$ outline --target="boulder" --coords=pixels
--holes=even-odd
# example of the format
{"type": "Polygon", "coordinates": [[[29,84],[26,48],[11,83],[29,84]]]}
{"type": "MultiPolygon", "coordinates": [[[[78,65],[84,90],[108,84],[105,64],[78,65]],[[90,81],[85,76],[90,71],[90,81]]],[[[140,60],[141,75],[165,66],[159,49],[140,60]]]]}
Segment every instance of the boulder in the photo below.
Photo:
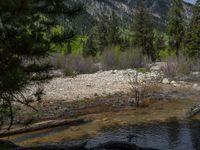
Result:
{"type": "Polygon", "coordinates": [[[170,83],[169,79],[165,78],[162,80],[163,85],[164,84],[169,84],[170,83]]]}
{"type": "Polygon", "coordinates": [[[192,88],[195,89],[199,88],[198,87],[198,84],[196,83],[194,84],[193,84],[192,88]]]}
{"type": "Polygon", "coordinates": [[[170,84],[176,84],[176,81],[171,81],[170,84]]]}

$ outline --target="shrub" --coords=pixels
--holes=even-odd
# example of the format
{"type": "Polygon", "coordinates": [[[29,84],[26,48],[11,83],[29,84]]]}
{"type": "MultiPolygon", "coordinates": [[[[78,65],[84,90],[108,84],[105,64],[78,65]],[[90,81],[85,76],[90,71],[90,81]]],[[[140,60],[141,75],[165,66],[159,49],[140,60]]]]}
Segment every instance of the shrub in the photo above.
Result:
{"type": "Polygon", "coordinates": [[[102,57],[101,62],[104,70],[115,69],[119,68],[118,67],[118,61],[120,53],[117,49],[118,48],[109,48],[111,49],[107,48],[109,49],[105,49],[102,55],[102,57]]]}
{"type": "Polygon", "coordinates": [[[149,63],[149,60],[145,58],[142,54],[141,50],[137,48],[133,49],[128,49],[124,51],[123,52],[118,49],[112,48],[108,49],[107,49],[103,52],[101,61],[103,66],[104,71],[105,70],[116,69],[120,69],[137,68],[142,68],[148,66],[145,64],[149,63]]]}
{"type": "Polygon", "coordinates": [[[149,99],[146,99],[146,98],[149,94],[154,93],[156,89],[158,89],[157,83],[156,85],[153,81],[148,81],[148,80],[144,78],[145,79],[141,79],[140,80],[139,75],[137,71],[135,72],[137,73],[129,74],[129,81],[131,93],[134,98],[134,102],[137,107],[145,107],[149,105],[151,103],[149,99]]]}
{"type": "Polygon", "coordinates": [[[75,55],[71,54],[71,55],[62,56],[60,55],[56,55],[56,56],[51,58],[51,60],[52,64],[55,68],[60,69],[66,74],[64,75],[70,76],[77,75],[75,74],[80,74],[93,73],[99,70],[98,66],[94,63],[92,58],[83,58],[83,57],[79,55],[75,55]]]}
{"type": "Polygon", "coordinates": [[[190,59],[181,54],[177,57],[173,56],[167,58],[166,60],[166,64],[162,69],[163,72],[166,77],[168,77],[172,78],[176,76],[180,76],[189,74],[192,71],[193,61],[190,59]]]}

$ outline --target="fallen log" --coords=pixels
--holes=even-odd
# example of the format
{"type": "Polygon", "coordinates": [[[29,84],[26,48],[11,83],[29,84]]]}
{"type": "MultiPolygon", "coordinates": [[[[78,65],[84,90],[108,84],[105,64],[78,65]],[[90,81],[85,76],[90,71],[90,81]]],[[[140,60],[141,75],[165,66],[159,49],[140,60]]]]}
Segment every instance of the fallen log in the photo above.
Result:
{"type": "Polygon", "coordinates": [[[189,119],[193,117],[200,112],[200,105],[196,105],[198,106],[195,106],[192,108],[191,109],[186,115],[187,118],[189,119]]]}
{"type": "Polygon", "coordinates": [[[54,128],[55,127],[67,125],[67,126],[74,125],[78,125],[83,124],[89,122],[84,119],[64,119],[62,120],[51,120],[38,123],[36,123],[32,125],[25,127],[9,130],[4,131],[0,132],[0,138],[13,135],[24,133],[36,131],[50,128],[54,128]]]}

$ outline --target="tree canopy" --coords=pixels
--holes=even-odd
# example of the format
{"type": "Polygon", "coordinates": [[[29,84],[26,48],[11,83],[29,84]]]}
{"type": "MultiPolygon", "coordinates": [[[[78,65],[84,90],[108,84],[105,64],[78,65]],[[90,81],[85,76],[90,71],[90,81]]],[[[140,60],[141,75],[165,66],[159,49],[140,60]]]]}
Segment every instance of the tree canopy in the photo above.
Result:
{"type": "Polygon", "coordinates": [[[71,16],[75,15],[79,10],[80,12],[80,7],[69,7],[65,6],[61,0],[41,0],[0,0],[0,65],[1,69],[0,78],[0,112],[1,121],[5,114],[9,115],[11,120],[10,128],[13,122],[13,105],[16,103],[20,103],[35,109],[31,104],[34,100],[40,101],[44,90],[40,87],[41,83],[50,79],[48,72],[50,70],[50,66],[45,58],[54,50],[54,43],[59,43],[63,41],[72,37],[73,35],[67,33],[66,31],[59,35],[54,35],[51,30],[53,26],[58,25],[59,23],[56,18],[56,15],[62,15],[60,14],[71,16]],[[23,94],[30,89],[28,87],[34,84],[38,86],[37,90],[33,93],[31,97],[28,98],[23,94]]]}

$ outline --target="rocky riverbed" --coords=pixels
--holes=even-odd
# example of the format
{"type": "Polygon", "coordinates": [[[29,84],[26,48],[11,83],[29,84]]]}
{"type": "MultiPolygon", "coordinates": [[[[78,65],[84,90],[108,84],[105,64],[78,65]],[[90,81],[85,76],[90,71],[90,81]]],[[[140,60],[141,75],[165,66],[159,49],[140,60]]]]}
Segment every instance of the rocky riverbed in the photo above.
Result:
{"type": "Polygon", "coordinates": [[[74,117],[91,113],[97,113],[107,111],[117,111],[124,107],[129,106],[133,106],[135,99],[132,94],[131,83],[137,73],[137,79],[140,83],[145,82],[148,84],[148,82],[155,83],[153,84],[157,86],[152,87],[153,91],[146,91],[146,100],[144,106],[148,106],[150,102],[151,104],[158,100],[189,99],[196,96],[200,90],[200,85],[197,80],[200,76],[200,73],[191,73],[191,75],[174,79],[165,78],[161,70],[164,64],[162,63],[158,63],[151,65],[148,71],[144,71],[131,69],[123,70],[118,70],[102,71],[92,74],[78,75],[74,77],[66,77],[58,70],[51,73],[57,76],[44,85],[44,90],[45,94],[41,103],[34,105],[40,111],[36,112],[29,109],[20,107],[16,108],[17,112],[16,122],[16,123],[27,124],[41,120],[56,119],[61,117],[66,118],[74,117]]]}
{"type": "MultiPolygon", "coordinates": [[[[91,74],[78,75],[74,77],[66,77],[59,71],[54,71],[53,74],[56,74],[56,77],[44,85],[44,90],[45,94],[42,102],[33,104],[40,111],[36,112],[26,107],[17,106],[15,109],[16,113],[15,121],[16,127],[20,127],[24,126],[28,127],[32,124],[47,120],[56,119],[68,119],[80,117],[92,121],[87,125],[86,125],[76,133],[77,129],[70,128],[67,132],[70,136],[64,135],[65,139],[76,139],[89,134],[85,132],[86,128],[95,128],[95,133],[102,128],[118,124],[120,125],[129,124],[135,124],[143,122],[160,121],[166,120],[173,118],[183,119],[187,112],[194,106],[200,104],[199,95],[200,84],[198,80],[200,73],[191,73],[191,75],[184,77],[173,79],[166,78],[162,73],[160,64],[154,64],[149,71],[128,69],[126,70],[119,70],[103,71],[91,74]],[[154,85],[149,90],[145,91],[145,97],[143,103],[141,103],[140,108],[135,108],[135,98],[130,84],[133,79],[135,79],[136,73],[138,82],[147,84],[150,83],[154,85]],[[101,121],[102,125],[99,125],[99,121],[101,121]]],[[[56,141],[60,139],[60,136],[56,137],[56,141]]],[[[38,140],[45,142],[49,140],[45,139],[46,140],[38,140]]],[[[33,143],[30,141],[26,143],[33,143]]]]}

